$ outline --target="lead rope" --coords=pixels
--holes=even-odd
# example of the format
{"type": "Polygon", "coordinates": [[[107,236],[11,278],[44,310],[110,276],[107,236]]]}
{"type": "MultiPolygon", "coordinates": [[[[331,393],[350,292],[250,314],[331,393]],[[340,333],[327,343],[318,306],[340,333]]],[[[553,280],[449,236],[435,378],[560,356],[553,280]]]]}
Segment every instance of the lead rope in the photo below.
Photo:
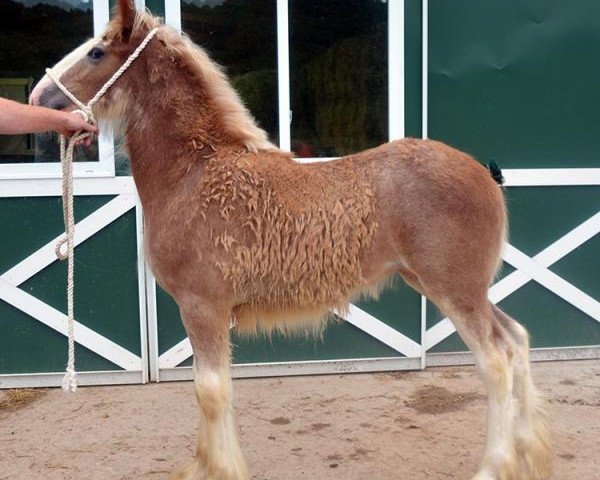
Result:
{"type": "MultiPolygon", "coordinates": [[[[74,392],[77,388],[77,381],[75,367],[74,322],[74,234],[75,227],[73,205],[73,177],[72,173],[73,151],[77,142],[90,136],[90,133],[80,131],[70,137],[67,145],[66,138],[61,134],[60,139],[60,153],[63,177],[63,213],[65,228],[65,233],[58,242],[55,248],[55,253],[60,260],[68,259],[67,274],[67,322],[68,344],[68,359],[66,372],[63,378],[62,387],[65,392],[74,392]],[[66,242],[66,252],[60,250],[66,242]]],[[[84,111],[78,110],[75,112],[81,114],[86,121],[93,124],[93,119],[89,118],[84,111]]]]}
{"type": "MultiPolygon", "coordinates": [[[[60,260],[68,259],[67,276],[67,323],[68,345],[68,358],[66,371],[62,385],[63,390],[67,392],[74,392],[77,388],[77,381],[75,368],[74,313],[74,239],[75,227],[73,207],[73,151],[76,143],[90,136],[89,132],[79,131],[69,138],[68,145],[64,136],[60,135],[60,153],[63,177],[63,212],[65,227],[65,233],[59,240],[55,248],[55,253],[60,260]],[[65,253],[60,249],[66,243],[67,247],[65,253]]],[[[50,69],[46,69],[46,74],[79,109],[74,111],[82,116],[85,121],[91,124],[96,124],[92,109],[95,104],[127,69],[135,60],[158,31],[158,28],[153,28],[125,62],[101,88],[86,105],[72,94],[53,73],[50,69]]]]}

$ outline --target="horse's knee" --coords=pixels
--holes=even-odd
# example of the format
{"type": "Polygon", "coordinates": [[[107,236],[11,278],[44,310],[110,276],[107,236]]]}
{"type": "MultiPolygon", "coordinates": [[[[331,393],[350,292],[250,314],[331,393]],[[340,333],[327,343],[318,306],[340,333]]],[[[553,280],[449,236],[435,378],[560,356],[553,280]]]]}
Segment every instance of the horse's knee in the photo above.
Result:
{"type": "Polygon", "coordinates": [[[204,371],[196,374],[195,379],[195,383],[196,393],[200,408],[208,421],[213,421],[222,416],[229,406],[231,399],[231,388],[230,383],[224,375],[214,371],[204,371]]]}

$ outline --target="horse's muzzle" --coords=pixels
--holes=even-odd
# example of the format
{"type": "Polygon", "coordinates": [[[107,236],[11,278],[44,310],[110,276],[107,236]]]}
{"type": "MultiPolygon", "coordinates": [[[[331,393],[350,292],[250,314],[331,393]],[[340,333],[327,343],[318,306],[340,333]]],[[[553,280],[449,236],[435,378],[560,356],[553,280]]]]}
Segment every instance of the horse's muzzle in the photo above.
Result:
{"type": "Polygon", "coordinates": [[[33,89],[29,97],[29,104],[37,106],[41,106],[58,110],[63,110],[74,105],[61,90],[46,76],[44,76],[33,89]]]}

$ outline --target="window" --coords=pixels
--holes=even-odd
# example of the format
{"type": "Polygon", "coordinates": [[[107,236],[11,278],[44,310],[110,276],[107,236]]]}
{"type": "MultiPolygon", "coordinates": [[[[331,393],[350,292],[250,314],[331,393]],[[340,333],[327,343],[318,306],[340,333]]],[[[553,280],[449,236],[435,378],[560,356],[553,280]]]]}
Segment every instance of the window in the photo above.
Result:
{"type": "Polygon", "coordinates": [[[316,2],[309,0],[295,0],[289,3],[291,104],[292,115],[291,128],[291,146],[298,157],[331,157],[344,155],[373,147],[387,141],[387,5],[380,0],[327,0],[316,2]]]}
{"type": "Polygon", "coordinates": [[[317,2],[310,0],[184,0],[165,3],[165,21],[171,25],[182,29],[197,43],[206,49],[213,59],[225,66],[232,82],[259,123],[282,148],[294,151],[297,157],[324,159],[348,154],[378,145],[392,138],[402,137],[404,133],[404,54],[403,49],[404,13],[402,0],[325,0],[317,2]]]}
{"type": "MultiPolygon", "coordinates": [[[[42,0],[5,0],[0,19],[0,95],[26,104],[31,89],[44,74],[45,68],[52,66],[73,49],[95,34],[94,29],[103,28],[108,18],[108,0],[42,0]]],[[[31,135],[0,136],[0,178],[45,177],[60,177],[59,151],[56,133],[43,133],[31,135]]],[[[74,173],[79,176],[97,176],[112,175],[114,171],[113,160],[112,133],[104,129],[100,140],[89,147],[76,147],[74,173]]]]}
{"type": "Polygon", "coordinates": [[[276,2],[272,0],[218,0],[209,2],[201,0],[183,0],[181,7],[181,22],[182,28],[194,42],[206,49],[213,60],[224,66],[233,85],[239,93],[261,127],[267,131],[272,141],[278,142],[277,65],[277,41],[276,2]]]}

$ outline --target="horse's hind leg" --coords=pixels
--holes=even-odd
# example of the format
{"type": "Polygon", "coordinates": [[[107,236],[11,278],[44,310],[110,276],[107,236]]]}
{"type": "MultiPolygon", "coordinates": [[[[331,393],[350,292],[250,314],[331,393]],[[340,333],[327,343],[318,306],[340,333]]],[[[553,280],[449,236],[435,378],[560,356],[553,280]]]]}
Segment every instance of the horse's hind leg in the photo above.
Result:
{"type": "Polygon", "coordinates": [[[548,478],[550,471],[547,439],[539,416],[538,401],[530,378],[527,354],[527,335],[524,328],[480,296],[480,300],[471,302],[440,302],[443,309],[449,316],[463,339],[472,352],[486,388],[488,397],[488,435],[485,453],[480,469],[473,480],[540,480],[548,478]]]}
{"type": "Polygon", "coordinates": [[[199,426],[195,461],[189,467],[173,476],[171,480],[246,480],[248,476],[245,462],[237,438],[232,405],[232,388],[230,370],[229,318],[226,311],[221,312],[206,304],[196,305],[192,308],[180,308],[194,353],[194,377],[196,394],[199,405],[199,426]]]}
{"type": "Polygon", "coordinates": [[[516,358],[514,364],[514,396],[518,409],[514,427],[515,447],[520,463],[520,471],[529,472],[530,478],[549,478],[551,474],[551,460],[552,450],[545,421],[545,414],[541,400],[531,378],[529,358],[529,337],[525,328],[493,304],[492,308],[494,315],[507,333],[512,336],[516,343],[516,358]]]}

